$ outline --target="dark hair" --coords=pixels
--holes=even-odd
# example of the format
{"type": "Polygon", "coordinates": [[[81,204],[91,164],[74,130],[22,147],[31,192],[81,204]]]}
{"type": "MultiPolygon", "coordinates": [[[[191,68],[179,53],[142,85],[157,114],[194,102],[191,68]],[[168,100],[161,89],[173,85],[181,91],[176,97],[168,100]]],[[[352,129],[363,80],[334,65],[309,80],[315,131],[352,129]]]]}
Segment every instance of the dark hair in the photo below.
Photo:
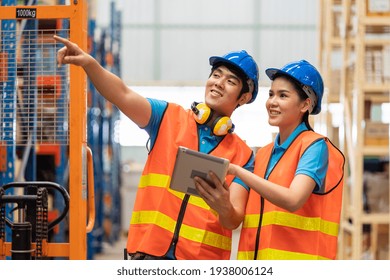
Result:
{"type": "Polygon", "coordinates": [[[241,80],[243,85],[239,95],[237,99],[238,100],[244,93],[249,92],[249,86],[247,82],[248,77],[247,76],[240,68],[232,64],[220,62],[215,64],[212,67],[211,72],[209,76],[209,78],[212,74],[217,68],[221,66],[225,66],[241,80]]]}
{"type": "MultiPolygon", "coordinates": [[[[273,80],[279,77],[285,78],[286,79],[293,84],[294,88],[298,93],[298,95],[301,101],[307,100],[308,96],[304,91],[302,88],[302,87],[301,83],[294,78],[286,74],[282,73],[277,73],[273,76],[273,80]]],[[[304,122],[306,126],[309,130],[313,130],[309,122],[309,111],[306,111],[302,118],[302,122],[304,122]]]]}

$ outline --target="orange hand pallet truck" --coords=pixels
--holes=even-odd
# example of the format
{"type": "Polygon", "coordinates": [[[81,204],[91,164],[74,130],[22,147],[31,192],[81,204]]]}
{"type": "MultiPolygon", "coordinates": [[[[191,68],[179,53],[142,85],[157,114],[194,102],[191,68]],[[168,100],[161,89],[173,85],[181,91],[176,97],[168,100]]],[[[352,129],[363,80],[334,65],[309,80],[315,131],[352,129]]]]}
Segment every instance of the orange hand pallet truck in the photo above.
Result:
{"type": "Polygon", "coordinates": [[[93,167],[92,153],[87,144],[86,127],[87,113],[86,75],[80,67],[72,66],[62,66],[62,70],[57,70],[56,53],[61,46],[52,39],[55,34],[69,39],[84,49],[87,49],[87,1],[71,0],[70,4],[46,6],[1,6],[0,11],[0,22],[7,22],[1,28],[0,57],[0,120],[2,124],[0,130],[0,175],[2,179],[0,189],[0,259],[37,259],[62,258],[74,260],[87,259],[87,233],[93,230],[95,218],[93,167]],[[31,148],[41,151],[58,151],[59,147],[66,146],[69,170],[67,187],[54,182],[29,181],[25,182],[7,182],[13,175],[15,164],[15,143],[29,143],[31,148]],[[60,193],[65,205],[58,217],[47,223],[46,203],[48,191],[60,193]],[[52,230],[60,222],[68,222],[68,241],[59,243],[47,241],[47,231],[52,230]],[[37,30],[25,30],[22,24],[26,21],[39,21],[40,25],[52,21],[57,22],[54,27],[37,30]],[[29,205],[36,209],[36,221],[30,226],[25,215],[29,205]],[[25,80],[19,82],[19,63],[25,63],[27,58],[29,65],[24,74],[25,80]],[[8,238],[4,231],[6,227],[12,228],[12,239],[8,238]],[[16,111],[22,111],[23,121],[18,124],[16,111]],[[8,204],[16,205],[11,213],[7,213],[8,204]],[[30,88],[29,94],[22,94],[26,88],[30,88]],[[67,21],[66,27],[59,22],[67,21]],[[27,195],[25,189],[33,190],[27,195]]]}

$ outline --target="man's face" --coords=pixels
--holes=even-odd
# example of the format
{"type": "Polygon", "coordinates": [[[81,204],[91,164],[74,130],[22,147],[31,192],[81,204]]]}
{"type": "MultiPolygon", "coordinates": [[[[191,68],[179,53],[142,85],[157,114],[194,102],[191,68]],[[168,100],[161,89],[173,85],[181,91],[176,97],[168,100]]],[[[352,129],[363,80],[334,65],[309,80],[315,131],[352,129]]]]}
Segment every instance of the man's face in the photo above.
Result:
{"type": "Polygon", "coordinates": [[[209,78],[206,83],[205,94],[205,101],[208,106],[219,114],[221,115],[230,116],[239,103],[238,97],[240,93],[243,86],[241,79],[227,68],[226,66],[221,65],[212,72],[209,78]]]}

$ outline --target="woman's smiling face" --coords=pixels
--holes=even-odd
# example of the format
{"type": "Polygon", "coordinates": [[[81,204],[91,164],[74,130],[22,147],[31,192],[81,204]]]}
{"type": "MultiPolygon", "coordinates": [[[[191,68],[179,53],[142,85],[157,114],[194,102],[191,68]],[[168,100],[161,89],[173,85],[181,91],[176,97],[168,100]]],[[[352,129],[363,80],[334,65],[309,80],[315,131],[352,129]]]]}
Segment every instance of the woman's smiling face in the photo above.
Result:
{"type": "Polygon", "coordinates": [[[269,97],[266,102],[266,107],[269,117],[269,124],[273,126],[278,126],[282,130],[286,130],[292,132],[300,123],[302,119],[303,114],[307,111],[307,100],[301,100],[298,93],[295,88],[293,84],[289,80],[284,77],[277,77],[272,83],[271,87],[269,91],[269,97]]]}

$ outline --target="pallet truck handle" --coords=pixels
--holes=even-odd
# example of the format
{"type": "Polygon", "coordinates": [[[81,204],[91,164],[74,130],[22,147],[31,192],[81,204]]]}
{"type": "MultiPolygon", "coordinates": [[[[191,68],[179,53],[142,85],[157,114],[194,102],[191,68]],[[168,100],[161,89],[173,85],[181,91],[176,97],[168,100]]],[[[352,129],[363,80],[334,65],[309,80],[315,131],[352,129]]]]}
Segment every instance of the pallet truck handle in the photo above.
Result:
{"type": "MultiPolygon", "coordinates": [[[[43,187],[49,189],[53,189],[60,192],[64,201],[65,206],[61,213],[54,221],[50,222],[48,226],[48,230],[54,229],[55,224],[56,225],[64,219],[68,212],[69,208],[69,202],[70,198],[68,193],[65,188],[58,184],[53,182],[45,181],[29,181],[25,182],[11,182],[0,187],[5,190],[12,188],[27,188],[28,186],[43,187]]],[[[9,196],[7,195],[2,197],[5,198],[12,197],[8,199],[14,200],[18,200],[22,201],[24,199],[28,199],[30,196],[23,195],[19,196],[17,195],[13,195],[9,196]]],[[[8,226],[12,226],[13,222],[6,218],[6,223],[8,226]]]]}
{"type": "Polygon", "coordinates": [[[88,146],[87,149],[87,179],[88,177],[87,186],[88,194],[87,198],[88,208],[88,221],[86,229],[87,234],[88,233],[92,231],[94,226],[96,213],[95,215],[95,204],[94,183],[94,177],[93,160],[92,151],[88,146]]]}

